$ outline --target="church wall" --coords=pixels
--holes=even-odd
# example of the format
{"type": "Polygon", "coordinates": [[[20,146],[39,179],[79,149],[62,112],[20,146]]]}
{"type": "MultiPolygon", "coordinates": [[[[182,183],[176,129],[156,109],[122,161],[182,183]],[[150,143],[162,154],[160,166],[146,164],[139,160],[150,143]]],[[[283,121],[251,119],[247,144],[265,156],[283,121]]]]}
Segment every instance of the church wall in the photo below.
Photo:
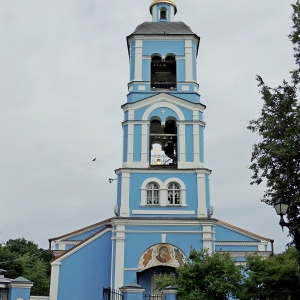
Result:
{"type": "Polygon", "coordinates": [[[127,161],[127,157],[128,141],[128,125],[124,125],[123,128],[123,162],[126,162],[127,161]]]}
{"type": "Polygon", "coordinates": [[[204,162],[204,128],[203,126],[199,126],[199,142],[200,148],[199,150],[200,154],[199,152],[200,158],[200,162],[204,162]]]}
{"type": "Polygon", "coordinates": [[[102,288],[110,285],[111,250],[111,232],[108,232],[94,241],[62,260],[59,272],[59,280],[65,283],[58,286],[58,300],[81,299],[87,299],[102,300],[102,288]]]}
{"type": "Polygon", "coordinates": [[[258,251],[258,246],[253,246],[241,245],[237,246],[227,245],[219,245],[221,246],[216,245],[216,251],[248,251],[258,251]]]}
{"type": "Polygon", "coordinates": [[[185,60],[183,59],[177,59],[176,62],[176,67],[178,71],[177,72],[177,82],[184,82],[186,77],[185,66],[185,60]]]}
{"type": "Polygon", "coordinates": [[[257,239],[252,238],[229,229],[223,227],[219,225],[217,225],[216,228],[216,239],[219,241],[257,241],[257,239]]]}
{"type": "Polygon", "coordinates": [[[137,124],[139,125],[134,125],[134,148],[133,161],[141,161],[142,143],[141,139],[142,135],[142,125],[141,125],[137,124]]]}
{"type": "Polygon", "coordinates": [[[186,146],[185,153],[186,151],[186,162],[193,162],[194,160],[194,147],[193,130],[193,125],[186,125],[185,128],[186,146]]]}
{"type": "MultiPolygon", "coordinates": [[[[143,71],[142,76],[142,80],[145,81],[150,81],[150,77],[151,71],[150,69],[151,65],[151,59],[149,58],[143,58],[142,63],[142,69],[143,71]]],[[[147,84],[147,90],[150,91],[150,84],[147,84]]]]}
{"type": "Polygon", "coordinates": [[[184,56],[185,54],[185,45],[184,41],[174,41],[170,40],[166,41],[158,40],[153,40],[149,41],[143,41],[143,55],[146,56],[151,56],[155,53],[157,53],[158,48],[159,50],[159,54],[162,56],[166,56],[166,55],[171,53],[176,55],[177,56],[184,56]]]}
{"type": "MultiPolygon", "coordinates": [[[[169,92],[168,94],[172,95],[176,97],[179,97],[184,100],[194,103],[199,103],[199,94],[193,92],[193,86],[194,85],[190,84],[183,83],[184,86],[190,86],[189,92],[185,91],[184,90],[181,94],[181,84],[179,84],[178,92],[169,92]]],[[[158,93],[156,92],[143,93],[141,92],[136,93],[132,92],[133,93],[129,93],[127,96],[128,103],[133,103],[138,101],[143,100],[152,96],[154,96],[158,93]]]]}
{"type": "Polygon", "coordinates": [[[135,41],[133,41],[132,43],[131,41],[130,48],[130,79],[131,81],[134,80],[135,64],[135,41]]]}
{"type": "Polygon", "coordinates": [[[80,241],[84,240],[88,238],[92,235],[99,231],[105,227],[105,225],[104,225],[100,227],[98,227],[96,228],[87,232],[80,234],[79,234],[68,239],[68,240],[73,241],[80,241]]]}

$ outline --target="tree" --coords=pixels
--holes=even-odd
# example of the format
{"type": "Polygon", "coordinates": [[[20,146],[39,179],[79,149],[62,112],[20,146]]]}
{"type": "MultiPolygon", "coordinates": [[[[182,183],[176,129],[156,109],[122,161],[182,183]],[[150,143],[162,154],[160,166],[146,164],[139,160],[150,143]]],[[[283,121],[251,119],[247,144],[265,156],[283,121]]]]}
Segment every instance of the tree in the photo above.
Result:
{"type": "Polygon", "coordinates": [[[289,228],[289,230],[296,248],[300,254],[300,148],[300,107],[298,99],[299,84],[300,80],[299,76],[300,58],[300,4],[298,0],[292,5],[293,9],[292,19],[293,21],[293,30],[289,37],[294,46],[294,52],[297,68],[291,72],[291,84],[284,80],[282,84],[274,88],[267,86],[261,77],[257,75],[258,85],[262,96],[263,106],[260,117],[256,120],[251,120],[248,129],[259,134],[262,138],[261,142],[254,145],[252,155],[250,168],[253,172],[251,184],[259,184],[265,180],[266,188],[263,196],[262,201],[269,205],[273,205],[280,200],[284,200],[290,204],[287,216],[290,223],[294,225],[289,228]]]}
{"type": "Polygon", "coordinates": [[[297,251],[292,247],[282,254],[278,254],[267,259],[263,259],[258,256],[251,256],[247,257],[247,262],[245,268],[245,274],[243,286],[240,295],[240,300],[266,300],[270,299],[274,300],[291,299],[299,299],[300,289],[298,282],[297,251]]]}
{"type": "Polygon", "coordinates": [[[169,285],[176,285],[179,291],[178,295],[179,299],[190,300],[227,300],[229,297],[236,298],[240,290],[243,278],[240,267],[230,258],[229,254],[221,253],[208,254],[207,251],[197,251],[192,248],[189,258],[189,262],[177,269],[177,275],[157,275],[155,279],[156,286],[161,289],[169,285]]]}
{"type": "Polygon", "coordinates": [[[14,279],[20,276],[22,276],[33,282],[34,284],[31,290],[31,294],[38,296],[46,296],[49,294],[50,278],[50,264],[49,264],[51,257],[49,251],[40,248],[31,241],[28,241],[23,238],[22,239],[8,240],[4,246],[0,246],[0,268],[7,270],[6,277],[14,279]]]}

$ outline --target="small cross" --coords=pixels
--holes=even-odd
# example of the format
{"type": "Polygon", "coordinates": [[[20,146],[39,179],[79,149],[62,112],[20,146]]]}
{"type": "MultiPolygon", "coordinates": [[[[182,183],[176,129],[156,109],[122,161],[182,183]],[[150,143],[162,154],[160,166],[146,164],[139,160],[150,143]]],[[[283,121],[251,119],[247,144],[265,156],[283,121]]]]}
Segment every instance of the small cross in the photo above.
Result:
{"type": "Polygon", "coordinates": [[[161,112],[163,115],[167,112],[163,109],[161,112]]]}

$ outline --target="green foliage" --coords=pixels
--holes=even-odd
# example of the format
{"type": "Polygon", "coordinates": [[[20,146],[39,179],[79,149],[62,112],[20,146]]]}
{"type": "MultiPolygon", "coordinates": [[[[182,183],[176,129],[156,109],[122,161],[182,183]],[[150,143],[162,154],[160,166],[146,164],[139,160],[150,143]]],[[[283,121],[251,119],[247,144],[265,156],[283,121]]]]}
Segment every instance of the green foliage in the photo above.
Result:
{"type": "Polygon", "coordinates": [[[179,292],[178,297],[179,300],[226,300],[230,297],[230,299],[248,300],[280,300],[284,299],[291,300],[295,300],[299,298],[300,292],[300,287],[298,283],[299,270],[297,264],[297,252],[295,248],[291,248],[281,254],[265,259],[258,256],[248,256],[244,266],[239,266],[232,260],[228,254],[222,253],[215,253],[210,255],[204,251],[191,250],[189,262],[176,270],[178,274],[160,274],[155,276],[155,282],[157,287],[161,290],[168,285],[177,286],[179,292]]]}
{"type": "Polygon", "coordinates": [[[295,5],[292,5],[293,9],[292,19],[293,21],[293,30],[289,37],[294,46],[294,54],[297,66],[295,70],[291,71],[291,84],[284,80],[282,84],[277,87],[273,88],[266,85],[261,77],[257,76],[258,84],[262,98],[263,106],[260,117],[256,120],[250,121],[249,130],[256,132],[261,136],[262,140],[253,146],[253,149],[250,168],[253,172],[251,184],[259,184],[265,180],[266,188],[262,201],[271,206],[279,200],[287,201],[290,205],[287,216],[289,221],[295,225],[290,228],[290,233],[293,237],[296,248],[300,253],[300,144],[300,117],[299,92],[299,87],[300,79],[299,75],[300,59],[300,2],[297,0],[295,5]]]}
{"type": "Polygon", "coordinates": [[[270,299],[274,300],[291,299],[298,299],[298,295],[300,294],[299,280],[298,276],[299,272],[297,264],[297,252],[295,248],[291,248],[285,252],[266,259],[256,256],[249,256],[247,259],[247,263],[245,269],[245,275],[243,287],[240,297],[241,300],[266,300],[270,299]]]}
{"type": "Polygon", "coordinates": [[[22,276],[33,282],[34,284],[31,290],[31,295],[42,296],[46,296],[49,294],[50,278],[50,264],[49,264],[51,257],[49,251],[39,248],[36,244],[23,238],[21,239],[9,240],[4,246],[0,246],[0,268],[7,270],[6,277],[14,279],[20,276],[22,276]]]}
{"type": "Polygon", "coordinates": [[[178,268],[177,271],[178,276],[161,275],[157,276],[156,283],[160,288],[170,285],[176,285],[179,291],[178,295],[179,299],[186,300],[227,300],[229,296],[235,299],[239,291],[242,280],[241,268],[235,264],[228,254],[223,254],[217,253],[210,255],[205,251],[201,251],[199,252],[193,249],[190,254],[188,263],[178,268]]]}

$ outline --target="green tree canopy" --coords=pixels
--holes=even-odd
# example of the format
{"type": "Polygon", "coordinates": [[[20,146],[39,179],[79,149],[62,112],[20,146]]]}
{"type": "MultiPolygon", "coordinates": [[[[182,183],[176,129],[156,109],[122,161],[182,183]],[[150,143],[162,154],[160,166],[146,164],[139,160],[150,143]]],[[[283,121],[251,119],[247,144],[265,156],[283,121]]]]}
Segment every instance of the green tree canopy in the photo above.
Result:
{"type": "Polygon", "coordinates": [[[162,275],[156,275],[156,284],[158,288],[162,288],[168,285],[176,285],[179,291],[178,298],[184,300],[227,300],[229,297],[236,298],[240,289],[242,281],[242,277],[241,268],[235,264],[228,254],[218,253],[211,255],[204,251],[199,252],[193,249],[191,250],[188,263],[178,268],[177,271],[178,276],[162,275]]]}
{"type": "Polygon", "coordinates": [[[296,249],[292,247],[283,253],[274,256],[267,259],[263,259],[258,256],[251,256],[247,257],[247,261],[245,269],[243,288],[241,289],[240,298],[242,300],[270,300],[268,299],[277,300],[287,299],[294,300],[299,299],[300,291],[298,274],[299,272],[297,264],[297,253],[296,249]]]}
{"type": "Polygon", "coordinates": [[[46,296],[49,294],[50,278],[50,264],[49,264],[51,257],[49,251],[40,248],[31,241],[28,241],[23,238],[22,239],[8,240],[4,246],[0,246],[0,268],[7,270],[6,277],[14,279],[20,276],[22,276],[33,282],[34,284],[31,290],[31,295],[42,296],[46,296]]]}
{"type": "Polygon", "coordinates": [[[250,168],[253,172],[251,184],[259,184],[264,181],[267,187],[261,200],[267,204],[272,205],[278,201],[284,201],[288,202],[290,206],[287,215],[288,219],[294,226],[290,227],[290,232],[293,237],[296,247],[300,253],[300,234],[299,230],[300,226],[300,116],[299,93],[300,42],[300,41],[300,5],[299,0],[293,6],[293,10],[292,18],[293,22],[293,30],[289,37],[294,46],[294,52],[297,68],[291,72],[291,78],[290,83],[284,80],[282,84],[274,88],[267,86],[261,77],[257,76],[258,84],[262,98],[263,106],[260,118],[250,121],[248,129],[259,134],[262,140],[253,146],[253,149],[250,168]]]}

